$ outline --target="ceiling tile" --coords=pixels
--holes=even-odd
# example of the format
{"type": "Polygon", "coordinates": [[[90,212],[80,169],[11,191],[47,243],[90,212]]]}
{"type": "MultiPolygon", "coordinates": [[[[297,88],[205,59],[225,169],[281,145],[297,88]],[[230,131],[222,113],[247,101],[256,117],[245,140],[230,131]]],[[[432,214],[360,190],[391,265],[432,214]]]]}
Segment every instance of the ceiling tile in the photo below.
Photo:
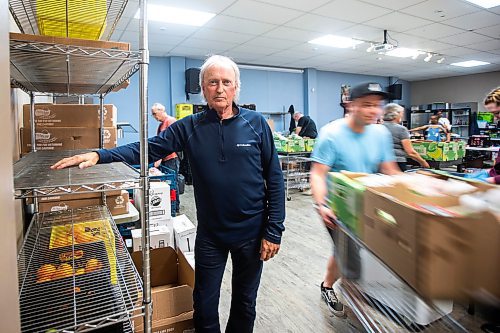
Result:
{"type": "Polygon", "coordinates": [[[259,57],[259,55],[251,54],[247,52],[238,52],[230,50],[223,53],[234,60],[238,63],[243,63],[254,60],[255,59],[259,57]]]}
{"type": "Polygon", "coordinates": [[[461,47],[453,47],[455,48],[445,49],[440,51],[440,53],[450,56],[460,56],[467,55],[472,53],[476,53],[477,51],[474,50],[469,48],[461,47]]]}
{"type": "Polygon", "coordinates": [[[257,37],[245,43],[244,45],[248,45],[257,47],[261,48],[265,48],[269,47],[277,49],[287,49],[299,44],[298,42],[284,39],[271,38],[267,37],[257,37]]]}
{"type": "Polygon", "coordinates": [[[220,41],[212,41],[203,39],[189,38],[181,43],[180,46],[207,49],[213,50],[219,52],[222,50],[226,50],[230,49],[234,47],[239,44],[220,41]]]}
{"type": "Polygon", "coordinates": [[[303,14],[303,12],[299,11],[257,2],[249,0],[239,0],[223,12],[224,15],[243,18],[248,18],[250,17],[258,21],[274,24],[282,24],[303,14]]]}
{"type": "Polygon", "coordinates": [[[315,0],[301,1],[279,0],[258,0],[256,1],[270,4],[289,8],[308,12],[316,8],[329,2],[331,0],[315,0]]]}
{"type": "Polygon", "coordinates": [[[343,0],[335,0],[326,5],[314,10],[313,12],[320,15],[353,22],[357,23],[361,23],[389,13],[393,10],[365,3],[355,0],[351,0],[347,1],[343,0]]]}
{"type": "Polygon", "coordinates": [[[308,30],[322,33],[327,34],[337,33],[337,31],[341,30],[354,25],[353,23],[349,22],[317,15],[311,14],[306,14],[286,23],[285,26],[296,28],[304,30],[308,30]]]}
{"type": "Polygon", "coordinates": [[[468,45],[469,48],[482,51],[488,51],[498,49],[500,48],[500,39],[493,39],[486,41],[472,44],[468,45]]]}
{"type": "Polygon", "coordinates": [[[343,30],[339,32],[339,35],[353,38],[363,40],[378,41],[383,42],[383,29],[368,26],[359,24],[343,30]]]}
{"type": "Polygon", "coordinates": [[[498,25],[493,26],[477,29],[474,32],[481,34],[486,35],[490,37],[496,38],[500,38],[500,24],[498,25]]]}
{"type": "Polygon", "coordinates": [[[272,29],[276,27],[276,25],[240,18],[233,17],[221,15],[218,15],[204,25],[206,27],[239,33],[242,33],[259,35],[272,29]]]}
{"type": "Polygon", "coordinates": [[[149,0],[148,3],[158,5],[168,6],[173,7],[203,11],[214,13],[218,13],[222,11],[231,5],[235,0],[212,0],[208,1],[204,0],[185,0],[181,2],[177,0],[149,0]]]}
{"type": "Polygon", "coordinates": [[[248,52],[248,54],[250,54],[258,56],[268,55],[281,51],[280,49],[272,48],[259,48],[254,46],[248,45],[246,45],[242,44],[244,45],[239,45],[227,51],[232,52],[248,52]]]}
{"type": "MultiPolygon", "coordinates": [[[[188,36],[200,29],[200,27],[183,25],[168,23],[150,21],[148,27],[148,33],[165,33],[170,35],[179,36],[188,36]]],[[[134,19],[136,21],[140,21],[135,19],[134,19]]]]}
{"type": "Polygon", "coordinates": [[[457,17],[463,15],[475,12],[481,9],[465,2],[466,1],[448,0],[429,0],[401,10],[402,12],[437,22],[457,17]]]}
{"type": "Polygon", "coordinates": [[[148,40],[150,44],[152,43],[161,44],[161,43],[177,45],[185,39],[185,37],[171,35],[167,33],[150,33],[149,36],[149,40],[148,40]]]}
{"type": "Polygon", "coordinates": [[[120,41],[131,43],[132,42],[138,42],[139,40],[139,34],[136,32],[125,31],[122,35],[120,41]]]}
{"type": "Polygon", "coordinates": [[[190,37],[201,39],[211,40],[215,40],[227,42],[239,43],[243,43],[251,39],[255,38],[255,35],[250,34],[238,33],[234,32],[215,29],[202,27],[190,37]]]}
{"type": "Polygon", "coordinates": [[[270,55],[272,56],[264,56],[255,60],[256,61],[260,64],[263,65],[267,65],[282,66],[287,63],[292,61],[294,59],[293,58],[281,56],[276,56],[270,55]]]}
{"type": "Polygon", "coordinates": [[[293,28],[283,27],[279,27],[272,30],[262,35],[262,36],[281,39],[285,39],[294,41],[303,42],[308,42],[308,41],[321,36],[321,34],[309,31],[301,30],[293,28]]]}
{"type": "Polygon", "coordinates": [[[435,23],[430,25],[409,30],[405,32],[405,33],[426,38],[431,39],[440,39],[438,38],[454,35],[463,32],[463,30],[453,27],[438,23],[435,23]]]}
{"type": "Polygon", "coordinates": [[[487,10],[493,13],[500,14],[500,6],[495,6],[497,7],[490,8],[487,10]]]}
{"type": "Polygon", "coordinates": [[[411,35],[404,33],[396,33],[391,35],[391,37],[396,40],[399,46],[417,49],[425,51],[429,51],[433,52],[453,47],[453,45],[437,41],[430,40],[425,38],[411,35]]]}
{"type": "Polygon", "coordinates": [[[418,3],[424,2],[426,0],[400,0],[396,1],[392,0],[361,0],[364,2],[383,7],[394,10],[399,10],[403,8],[405,8],[418,3]]]}
{"type": "Polygon", "coordinates": [[[382,29],[390,30],[388,32],[401,32],[409,30],[418,27],[426,25],[432,24],[433,22],[420,18],[402,13],[398,12],[393,12],[388,14],[366,22],[364,24],[382,29]]]}
{"type": "Polygon", "coordinates": [[[445,24],[466,30],[478,29],[491,26],[496,25],[500,22],[500,15],[492,13],[485,11],[481,11],[470,14],[465,15],[449,20],[443,21],[443,24],[445,24]]]}
{"type": "Polygon", "coordinates": [[[467,59],[471,59],[489,62],[491,63],[500,64],[500,54],[496,54],[488,52],[475,52],[477,53],[472,53],[467,55],[467,59]]]}
{"type": "Polygon", "coordinates": [[[205,58],[211,54],[213,53],[213,51],[209,49],[197,48],[182,46],[178,46],[168,52],[170,55],[195,57],[200,58],[205,58]]]}
{"type": "Polygon", "coordinates": [[[441,39],[443,42],[455,45],[464,46],[469,44],[478,43],[486,40],[490,40],[491,38],[480,35],[473,32],[466,32],[459,34],[442,38],[441,39]]]}

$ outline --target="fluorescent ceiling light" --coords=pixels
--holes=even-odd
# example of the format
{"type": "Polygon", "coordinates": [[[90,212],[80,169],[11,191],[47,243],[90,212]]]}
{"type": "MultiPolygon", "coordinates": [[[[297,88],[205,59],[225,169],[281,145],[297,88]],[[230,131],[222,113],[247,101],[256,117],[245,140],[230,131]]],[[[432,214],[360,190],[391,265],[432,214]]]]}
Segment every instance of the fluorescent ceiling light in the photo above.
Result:
{"type": "Polygon", "coordinates": [[[471,3],[475,4],[484,8],[490,8],[498,6],[500,6],[500,0],[465,0],[471,3]]]}
{"type": "Polygon", "coordinates": [[[468,60],[470,61],[466,61],[454,63],[450,64],[454,66],[465,67],[473,67],[485,65],[489,65],[491,63],[487,62],[474,60],[468,60]]]}
{"type": "Polygon", "coordinates": [[[363,44],[363,41],[357,40],[351,38],[339,36],[331,35],[330,34],[312,40],[307,43],[316,44],[339,48],[347,48],[354,47],[359,44],[363,44]]]}
{"type": "MultiPolygon", "coordinates": [[[[212,13],[193,10],[157,5],[150,4],[152,5],[148,5],[148,19],[152,21],[156,21],[177,24],[195,26],[202,26],[217,14],[212,13]]],[[[140,17],[140,7],[134,17],[134,18],[139,19],[140,17]]]]}
{"type": "Polygon", "coordinates": [[[405,58],[410,57],[419,57],[417,56],[425,53],[414,49],[400,47],[389,51],[385,53],[385,54],[389,56],[405,58]]]}

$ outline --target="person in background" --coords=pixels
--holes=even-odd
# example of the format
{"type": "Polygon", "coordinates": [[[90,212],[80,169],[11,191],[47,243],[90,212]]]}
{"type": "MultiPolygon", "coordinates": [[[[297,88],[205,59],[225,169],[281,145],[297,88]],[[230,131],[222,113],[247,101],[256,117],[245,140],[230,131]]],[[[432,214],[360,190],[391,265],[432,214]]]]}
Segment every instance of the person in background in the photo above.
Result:
{"type": "Polygon", "coordinates": [[[308,116],[303,115],[301,112],[295,112],[293,115],[294,120],[297,122],[297,126],[294,130],[296,134],[302,137],[305,137],[315,139],[317,136],[317,130],[315,122],[308,116]]]}
{"type": "MultiPolygon", "coordinates": [[[[485,108],[494,115],[494,122],[499,129],[500,127],[500,88],[496,88],[489,93],[486,97],[484,101],[485,108]]],[[[494,167],[489,170],[488,177],[485,181],[496,184],[500,184],[500,152],[496,158],[494,167]]]]}
{"type": "Polygon", "coordinates": [[[408,156],[418,162],[423,168],[429,168],[429,164],[415,151],[410,140],[410,134],[406,127],[400,125],[404,110],[403,107],[395,103],[389,103],[384,107],[383,124],[388,129],[392,136],[395,155],[396,157],[396,161],[402,171],[407,170],[406,164],[408,156]]]}
{"type": "MultiPolygon", "coordinates": [[[[378,83],[367,83],[354,87],[351,91],[351,101],[349,105],[349,117],[336,120],[324,126],[321,130],[312,154],[312,163],[310,180],[315,208],[322,219],[334,243],[334,253],[329,259],[325,276],[320,286],[321,294],[327,305],[335,316],[344,316],[344,306],[338,299],[333,289],[333,285],[339,277],[339,271],[335,257],[335,243],[340,233],[335,223],[336,217],[326,202],[328,192],[327,185],[327,176],[330,171],[338,171],[345,170],[354,172],[395,174],[401,173],[395,161],[392,138],[388,130],[383,126],[375,124],[376,119],[382,112],[381,105],[387,94],[378,83]]],[[[354,276],[359,273],[359,255],[353,241],[347,241],[347,251],[353,254],[342,273],[349,276],[354,276]]]]}
{"type": "MultiPolygon", "coordinates": [[[[166,113],[165,108],[162,104],[158,103],[154,103],[151,109],[151,113],[155,120],[160,121],[157,131],[156,135],[165,130],[177,120],[174,117],[170,116],[166,113]]],[[[155,162],[154,166],[158,168],[160,164],[169,168],[170,169],[175,171],[178,176],[179,171],[180,161],[176,153],[175,152],[166,156],[162,159],[155,162]]],[[[179,213],[180,206],[179,193],[177,190],[176,195],[176,213],[179,213]]]]}
{"type": "Polygon", "coordinates": [[[442,134],[446,135],[446,142],[450,142],[450,133],[443,126],[439,124],[439,119],[437,115],[432,115],[430,118],[430,124],[411,129],[409,130],[410,132],[423,130],[425,133],[426,140],[441,142],[441,136],[442,134]]]}
{"type": "MultiPolygon", "coordinates": [[[[208,103],[203,111],[178,120],[158,135],[148,140],[149,161],[155,161],[173,152],[184,151],[191,165],[198,224],[195,245],[195,282],[193,295],[194,303],[194,323],[196,332],[220,332],[219,314],[218,310],[221,285],[228,257],[231,253],[232,268],[231,308],[225,332],[248,333],[253,331],[256,314],[256,299],[264,261],[271,259],[278,253],[284,228],[285,210],[285,194],[283,177],[271,130],[263,116],[259,113],[236,106],[241,85],[239,68],[230,58],[214,54],[205,61],[200,70],[200,81],[203,97],[208,103]]],[[[63,159],[50,168],[57,169],[77,165],[81,168],[101,163],[120,161],[136,164],[140,162],[140,143],[133,143],[108,150],[104,149],[63,159]]]]}
{"type": "Polygon", "coordinates": [[[451,129],[452,127],[450,122],[449,119],[443,116],[443,112],[442,111],[438,111],[436,114],[438,117],[438,123],[444,127],[447,131],[451,133],[451,129]]]}

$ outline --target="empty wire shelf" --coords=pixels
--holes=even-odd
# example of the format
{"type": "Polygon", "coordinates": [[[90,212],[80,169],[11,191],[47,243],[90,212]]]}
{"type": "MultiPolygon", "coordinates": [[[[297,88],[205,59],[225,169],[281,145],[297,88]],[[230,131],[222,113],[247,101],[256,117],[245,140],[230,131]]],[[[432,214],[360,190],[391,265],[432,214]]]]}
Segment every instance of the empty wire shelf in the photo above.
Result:
{"type": "Polygon", "coordinates": [[[59,0],[9,0],[9,9],[17,25],[22,33],[38,35],[42,34],[80,38],[109,40],[116,27],[117,23],[120,19],[128,2],[127,0],[104,0],[88,2],[84,0],[61,1],[59,0]]]}
{"type": "Polygon", "coordinates": [[[29,154],[17,161],[14,165],[14,186],[17,198],[22,198],[38,196],[44,196],[77,193],[100,192],[121,189],[129,189],[138,187],[139,173],[134,169],[123,163],[116,162],[107,164],[99,164],[90,168],[80,169],[77,167],[73,167],[60,170],[53,170],[49,167],[63,158],[88,151],[74,150],[72,151],[40,151],[29,154]]]}
{"type": "Polygon", "coordinates": [[[15,40],[10,39],[10,71],[11,83],[27,92],[38,92],[71,95],[92,95],[107,94],[122,84],[139,69],[140,53],[138,52],[113,49],[103,49],[87,47],[15,40]]]}
{"type": "Polygon", "coordinates": [[[97,328],[118,326],[122,330],[128,326],[130,318],[142,315],[142,283],[119,233],[106,207],[102,206],[94,206],[61,212],[42,213],[34,216],[18,258],[20,316],[22,332],[87,332],[97,328]]]}

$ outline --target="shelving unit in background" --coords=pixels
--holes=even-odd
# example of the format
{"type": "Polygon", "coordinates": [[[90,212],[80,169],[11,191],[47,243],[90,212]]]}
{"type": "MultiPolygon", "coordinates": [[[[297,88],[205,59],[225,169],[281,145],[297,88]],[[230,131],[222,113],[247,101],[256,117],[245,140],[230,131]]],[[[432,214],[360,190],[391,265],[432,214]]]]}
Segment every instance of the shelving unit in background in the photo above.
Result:
{"type": "MultiPolygon", "coordinates": [[[[132,331],[130,317],[145,315],[144,332],[150,333],[152,316],[149,248],[149,223],[145,207],[141,207],[143,238],[143,279],[142,283],[106,207],[97,206],[63,212],[35,214],[18,257],[21,316],[23,332],[38,331],[42,325],[52,332],[85,332],[123,322],[126,331],[132,331]],[[108,241],[116,258],[117,282],[103,283],[103,277],[113,271],[113,261],[107,253],[109,265],[102,268],[103,276],[90,288],[87,280],[93,273],[62,278],[42,283],[32,280],[37,274],[39,260],[49,257],[50,238],[54,227],[65,225],[74,231],[75,224],[99,221],[101,228],[110,230],[108,241]],[[57,285],[67,281],[70,288],[49,288],[48,284],[57,285]],[[95,303],[101,292],[106,294],[105,301],[95,303]],[[50,312],[57,300],[60,312],[50,312]],[[69,316],[62,315],[62,311],[68,312],[69,316]]],[[[135,51],[10,39],[11,84],[30,94],[31,109],[31,142],[36,143],[34,114],[35,94],[39,93],[57,96],[99,96],[102,111],[105,96],[121,86],[136,72],[140,73],[141,170],[139,175],[124,165],[116,164],[83,170],[71,169],[60,172],[51,171],[46,165],[61,157],[60,153],[36,152],[36,145],[32,143],[32,152],[15,164],[16,198],[34,197],[35,206],[40,195],[92,192],[103,192],[111,189],[136,187],[139,183],[143,202],[149,202],[149,179],[147,173],[147,69],[149,62],[147,31],[147,0],[140,0],[140,50],[135,51]]],[[[45,10],[66,14],[61,27],[63,36],[76,37],[68,15],[78,9],[67,2],[24,0],[9,0],[9,9],[21,32],[36,35],[41,33],[40,6],[45,6],[45,10]]],[[[101,6],[105,13],[99,13],[102,20],[93,23],[99,25],[97,38],[109,40],[127,4],[128,0],[101,0],[101,6]]],[[[77,244],[73,233],[67,240],[72,242],[67,256],[72,263],[85,251],[75,253],[75,247],[89,244],[77,244]]],[[[95,241],[87,253],[106,262],[104,257],[96,252],[95,241]]],[[[101,117],[101,148],[103,145],[103,117],[101,117]]],[[[70,155],[75,152],[65,152],[70,155]]]]}

